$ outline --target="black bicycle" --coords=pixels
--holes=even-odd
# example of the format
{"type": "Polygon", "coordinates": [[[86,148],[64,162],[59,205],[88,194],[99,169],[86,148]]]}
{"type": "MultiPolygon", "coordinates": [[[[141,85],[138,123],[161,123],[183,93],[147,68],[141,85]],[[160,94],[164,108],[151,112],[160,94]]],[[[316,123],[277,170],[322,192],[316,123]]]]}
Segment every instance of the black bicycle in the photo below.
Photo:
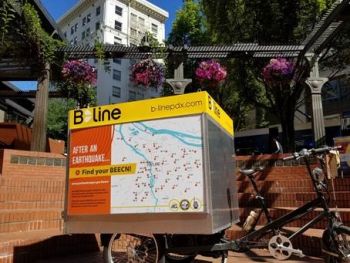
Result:
{"type": "Polygon", "coordinates": [[[273,220],[268,209],[264,198],[260,192],[255,181],[255,175],[260,172],[262,168],[241,170],[241,173],[248,177],[255,191],[257,199],[260,205],[260,211],[249,215],[243,227],[247,231],[246,235],[236,240],[231,241],[224,238],[224,231],[211,235],[154,235],[114,234],[106,244],[104,252],[105,262],[143,262],[147,263],[168,262],[188,263],[193,261],[198,254],[217,258],[221,257],[223,263],[227,262],[228,251],[243,252],[255,248],[268,248],[272,256],[280,260],[288,259],[292,255],[304,256],[301,250],[293,248],[291,241],[322,220],[326,219],[327,224],[322,237],[322,250],[325,254],[325,262],[330,263],[350,262],[350,228],[342,224],[340,215],[330,209],[330,193],[328,187],[328,181],[325,175],[325,156],[337,148],[332,146],[308,150],[304,149],[284,159],[285,160],[302,160],[305,164],[317,197],[291,212],[273,220]],[[322,211],[297,231],[291,231],[286,225],[311,213],[317,208],[322,211]],[[264,215],[268,223],[258,229],[257,225],[259,218],[264,215]],[[316,158],[320,164],[313,169],[310,160],[316,158]]]}

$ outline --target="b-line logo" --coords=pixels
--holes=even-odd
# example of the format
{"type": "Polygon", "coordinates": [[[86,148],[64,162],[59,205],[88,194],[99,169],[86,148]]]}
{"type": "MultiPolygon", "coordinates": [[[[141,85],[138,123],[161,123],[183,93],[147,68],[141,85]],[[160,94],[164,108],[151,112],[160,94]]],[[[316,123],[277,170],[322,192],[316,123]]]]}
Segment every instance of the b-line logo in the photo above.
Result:
{"type": "Polygon", "coordinates": [[[121,116],[121,111],[119,108],[107,109],[102,110],[101,107],[97,107],[99,108],[88,109],[76,110],[74,112],[74,125],[76,125],[80,124],[84,122],[86,123],[91,122],[101,122],[113,120],[118,120],[121,116]]]}
{"type": "Polygon", "coordinates": [[[208,106],[209,110],[215,111],[213,112],[218,116],[216,117],[220,118],[220,108],[219,110],[218,105],[209,95],[208,98],[208,106]]]}

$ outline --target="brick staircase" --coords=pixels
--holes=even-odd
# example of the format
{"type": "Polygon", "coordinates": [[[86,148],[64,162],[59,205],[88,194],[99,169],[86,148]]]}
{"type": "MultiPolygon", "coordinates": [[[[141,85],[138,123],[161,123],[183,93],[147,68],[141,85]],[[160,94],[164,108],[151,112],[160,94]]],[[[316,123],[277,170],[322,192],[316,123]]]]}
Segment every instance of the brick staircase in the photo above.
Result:
{"type": "Polygon", "coordinates": [[[35,262],[40,259],[55,256],[67,254],[73,254],[85,251],[96,251],[98,248],[97,240],[95,235],[63,235],[63,226],[62,213],[64,205],[65,173],[65,157],[59,154],[39,153],[24,151],[4,150],[1,155],[2,162],[0,178],[0,263],[21,262],[35,262]]]}
{"type": "MultiPolygon", "coordinates": [[[[238,156],[236,160],[237,167],[250,167],[253,165],[262,165],[267,167],[262,173],[256,176],[256,181],[258,186],[266,200],[270,212],[273,218],[277,218],[299,207],[316,196],[313,190],[312,184],[308,176],[305,166],[301,163],[293,161],[284,162],[277,158],[282,158],[283,156],[264,155],[266,156],[248,157],[238,156]]],[[[312,256],[321,256],[321,237],[326,224],[326,220],[322,220],[302,235],[293,240],[293,247],[302,249],[305,254],[312,256]]],[[[251,210],[258,207],[257,201],[254,197],[254,192],[249,179],[237,171],[236,176],[238,191],[238,196],[240,211],[240,225],[245,221],[251,210]]],[[[340,213],[345,224],[350,226],[350,178],[337,178],[334,182],[334,186],[336,201],[340,213]]],[[[286,225],[291,230],[295,230],[304,225],[321,212],[320,208],[305,216],[286,225]]],[[[228,238],[233,239],[237,239],[245,234],[237,224],[227,231],[228,238]]],[[[267,222],[264,217],[259,220],[258,225],[263,225],[267,222]]],[[[331,207],[335,207],[335,201],[331,193],[331,207]]],[[[332,188],[329,183],[330,191],[332,188]]]]}

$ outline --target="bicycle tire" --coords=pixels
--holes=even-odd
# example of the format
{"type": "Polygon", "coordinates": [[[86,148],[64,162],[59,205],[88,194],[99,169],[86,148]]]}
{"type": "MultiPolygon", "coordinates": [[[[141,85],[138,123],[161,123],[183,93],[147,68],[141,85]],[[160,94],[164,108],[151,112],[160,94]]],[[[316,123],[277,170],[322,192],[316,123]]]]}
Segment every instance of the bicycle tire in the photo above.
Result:
{"type": "Polygon", "coordinates": [[[330,229],[324,231],[322,238],[323,244],[323,251],[325,252],[324,261],[327,263],[341,263],[350,262],[350,228],[343,225],[334,227],[331,231],[330,229]]]}
{"type": "Polygon", "coordinates": [[[168,253],[166,254],[165,255],[165,259],[166,263],[190,263],[194,262],[194,260],[196,256],[194,255],[185,255],[173,253],[168,253]]]}
{"type": "Polygon", "coordinates": [[[107,263],[157,263],[162,255],[161,247],[156,239],[153,235],[120,234],[116,233],[112,235],[112,236],[107,246],[104,247],[103,254],[104,262],[107,263]]]}

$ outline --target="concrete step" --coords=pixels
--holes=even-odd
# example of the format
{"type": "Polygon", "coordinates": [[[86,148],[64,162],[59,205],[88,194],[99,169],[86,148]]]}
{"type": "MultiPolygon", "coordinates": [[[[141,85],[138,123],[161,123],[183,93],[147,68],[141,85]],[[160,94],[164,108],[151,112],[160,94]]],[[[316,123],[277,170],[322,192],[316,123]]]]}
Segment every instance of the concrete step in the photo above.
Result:
{"type": "MultiPolygon", "coordinates": [[[[323,209],[316,209],[308,214],[299,219],[295,220],[287,225],[289,227],[301,227],[303,226],[321,213],[323,209]]],[[[270,214],[273,219],[275,219],[280,217],[295,210],[297,207],[275,207],[269,209],[270,214]]],[[[350,208],[344,208],[334,209],[333,207],[332,211],[337,211],[340,213],[342,220],[345,225],[350,225],[350,208]]],[[[249,214],[251,210],[259,211],[259,210],[247,208],[240,208],[240,224],[244,223],[249,214]]],[[[327,225],[327,219],[323,219],[312,227],[315,229],[324,229],[327,225]]],[[[258,222],[258,225],[263,225],[267,224],[267,220],[264,214],[262,214],[258,222]]]]}
{"type": "MultiPolygon", "coordinates": [[[[299,207],[316,197],[316,194],[312,192],[301,192],[293,193],[286,192],[282,193],[265,193],[264,196],[268,207],[299,207]]],[[[349,207],[350,191],[340,191],[335,193],[336,200],[333,200],[333,195],[331,195],[330,207],[336,207],[336,206],[345,208],[349,207]]],[[[252,193],[238,193],[238,199],[240,207],[259,207],[259,204],[255,197],[252,193]]]]}
{"type": "Polygon", "coordinates": [[[51,229],[63,229],[63,220],[59,218],[54,219],[44,220],[38,219],[34,219],[30,221],[15,222],[11,222],[5,223],[0,224],[0,233],[4,233],[23,232],[51,229]]]}
{"type": "MultiPolygon", "coordinates": [[[[309,178],[306,167],[304,166],[274,166],[272,167],[268,167],[263,171],[261,173],[257,174],[256,179],[259,180],[268,180],[272,181],[287,180],[305,180],[309,179],[309,178]]],[[[238,169],[237,168],[236,176],[236,180],[240,181],[243,180],[247,180],[246,176],[240,173],[238,169]]],[[[249,165],[245,167],[251,167],[249,165]]]]}
{"type": "Polygon", "coordinates": [[[11,200],[13,201],[8,201],[0,202],[0,212],[3,208],[4,210],[13,209],[63,209],[64,204],[64,200],[52,201],[41,200],[39,201],[17,201],[11,200]]]}
{"type": "MultiPolygon", "coordinates": [[[[259,190],[263,193],[269,192],[270,193],[282,193],[289,192],[287,193],[304,192],[310,192],[314,191],[312,183],[310,179],[306,180],[278,180],[274,181],[266,180],[267,181],[256,180],[257,185],[259,190]]],[[[350,178],[346,178],[342,179],[338,179],[334,180],[334,191],[350,191],[350,178]]],[[[249,180],[244,180],[240,181],[237,181],[238,192],[242,193],[245,192],[254,192],[253,188],[249,180]]],[[[329,190],[333,191],[331,181],[329,181],[328,186],[329,190]]]]}
{"type": "Polygon", "coordinates": [[[60,218],[61,218],[62,214],[62,210],[60,209],[47,209],[43,210],[35,209],[20,209],[14,210],[10,209],[4,210],[6,209],[2,209],[0,215],[0,224],[8,223],[21,222],[37,220],[42,220],[42,221],[55,219],[60,218]]]}
{"type": "Polygon", "coordinates": [[[3,202],[10,202],[14,201],[19,202],[17,201],[26,202],[33,202],[46,201],[44,202],[51,201],[63,201],[64,199],[64,195],[65,193],[63,191],[59,193],[52,193],[32,192],[10,192],[6,191],[8,192],[0,192],[0,203],[3,202]]]}

